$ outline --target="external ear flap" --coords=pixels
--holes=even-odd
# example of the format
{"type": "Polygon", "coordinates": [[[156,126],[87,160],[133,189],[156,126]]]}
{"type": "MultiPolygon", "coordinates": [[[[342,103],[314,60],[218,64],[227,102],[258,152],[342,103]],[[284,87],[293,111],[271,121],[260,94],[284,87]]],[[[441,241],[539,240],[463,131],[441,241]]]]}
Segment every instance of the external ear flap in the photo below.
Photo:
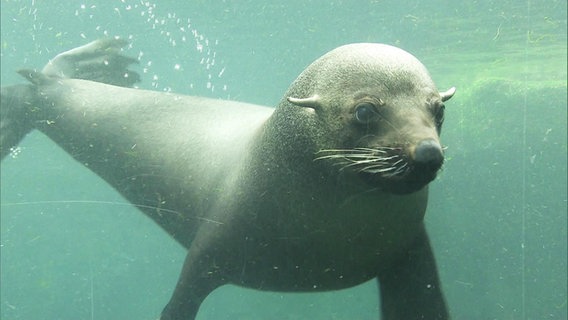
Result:
{"type": "Polygon", "coordinates": [[[441,92],[439,93],[441,97],[442,102],[444,102],[450,99],[455,94],[456,90],[456,88],[455,87],[451,87],[451,88],[444,92],[441,92]]]}
{"type": "Polygon", "coordinates": [[[287,100],[294,105],[306,108],[310,108],[316,110],[322,109],[321,108],[321,101],[319,95],[316,94],[312,96],[307,98],[300,98],[288,97],[287,100]]]}

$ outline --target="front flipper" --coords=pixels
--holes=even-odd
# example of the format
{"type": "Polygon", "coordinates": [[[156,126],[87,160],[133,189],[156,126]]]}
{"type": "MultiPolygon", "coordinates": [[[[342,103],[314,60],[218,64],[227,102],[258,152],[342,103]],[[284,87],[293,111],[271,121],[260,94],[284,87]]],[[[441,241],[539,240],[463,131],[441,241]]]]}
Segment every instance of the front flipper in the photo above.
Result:
{"type": "Polygon", "coordinates": [[[413,245],[404,257],[385,272],[381,273],[379,281],[382,309],[382,320],[396,320],[400,319],[411,320],[420,319],[445,320],[450,318],[446,304],[442,293],[435,260],[425,229],[423,226],[413,245]]]}
{"type": "Polygon", "coordinates": [[[211,256],[206,254],[200,255],[196,253],[195,247],[192,247],[187,255],[177,284],[173,294],[167,305],[161,313],[160,320],[190,320],[195,319],[200,306],[204,299],[216,288],[226,283],[222,276],[221,267],[216,265],[214,260],[211,256]]]}
{"type": "Polygon", "coordinates": [[[121,49],[129,43],[125,40],[116,38],[103,38],[59,54],[54,58],[43,68],[42,73],[46,76],[50,77],[80,79],[87,80],[125,87],[131,87],[140,80],[139,74],[131,70],[128,70],[128,66],[139,62],[135,59],[121,54],[121,49]]]}

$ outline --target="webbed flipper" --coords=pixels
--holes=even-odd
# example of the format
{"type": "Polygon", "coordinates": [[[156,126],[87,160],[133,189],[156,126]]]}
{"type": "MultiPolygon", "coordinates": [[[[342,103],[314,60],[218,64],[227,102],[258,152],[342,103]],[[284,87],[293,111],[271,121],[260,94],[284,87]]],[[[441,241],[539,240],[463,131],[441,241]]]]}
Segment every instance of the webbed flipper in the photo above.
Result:
{"type": "Polygon", "coordinates": [[[123,55],[120,50],[129,43],[126,40],[118,38],[103,38],[59,54],[54,58],[43,68],[42,73],[49,77],[80,79],[87,80],[125,87],[131,87],[136,83],[140,81],[140,77],[138,73],[127,68],[132,64],[138,63],[137,59],[123,55]]]}

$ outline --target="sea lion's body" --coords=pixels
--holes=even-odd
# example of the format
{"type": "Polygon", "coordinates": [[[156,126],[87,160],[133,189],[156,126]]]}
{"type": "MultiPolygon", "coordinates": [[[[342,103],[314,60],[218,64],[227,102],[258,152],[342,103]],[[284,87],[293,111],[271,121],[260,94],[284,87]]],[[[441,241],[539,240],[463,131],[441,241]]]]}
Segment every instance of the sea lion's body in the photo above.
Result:
{"type": "Polygon", "coordinates": [[[155,220],[185,247],[189,249],[196,229],[208,218],[209,210],[218,198],[219,190],[227,188],[227,180],[219,175],[230,175],[230,168],[243,160],[245,154],[238,152],[248,144],[260,125],[272,114],[273,109],[242,103],[123,88],[84,80],[62,79],[41,87],[39,95],[43,96],[48,104],[53,103],[53,107],[37,127],[86,166],[113,186],[126,198],[155,220]],[[125,99],[116,98],[129,96],[125,99]],[[239,123],[235,119],[244,121],[239,123]]]}
{"type": "MultiPolygon", "coordinates": [[[[28,126],[41,130],[81,163],[99,175],[188,249],[188,256],[174,295],[162,315],[162,319],[188,319],[194,317],[202,300],[216,287],[228,283],[266,290],[293,291],[319,291],[350,287],[376,277],[380,279],[383,298],[383,313],[389,320],[403,317],[447,319],[447,312],[439,287],[435,265],[423,224],[427,201],[427,183],[432,180],[443,159],[438,140],[439,126],[431,115],[447,97],[439,95],[424,68],[409,55],[378,63],[390,66],[372,80],[375,66],[346,74],[351,68],[351,50],[337,56],[337,50],[310,66],[296,81],[276,109],[243,103],[124,88],[86,80],[50,77],[37,73],[24,74],[36,85],[20,88],[20,109],[28,108],[20,117],[28,119],[6,127],[28,126]],[[345,164],[379,157],[382,162],[352,170],[345,164]],[[346,57],[347,67],[341,71],[331,69],[340,55],[346,57]],[[396,106],[409,109],[401,116],[383,108],[396,106]],[[425,153],[428,159],[422,164],[414,165],[425,153]],[[338,150],[352,150],[346,156],[337,155],[338,150]],[[401,65],[410,64],[407,70],[397,73],[401,65]],[[396,80],[381,81],[385,77],[400,77],[396,80]],[[360,154],[373,148],[379,148],[367,155],[360,154]],[[378,109],[370,113],[369,103],[378,109]]],[[[401,54],[402,50],[366,44],[348,48],[373,55],[385,50],[401,54]]],[[[8,92],[3,91],[2,103],[6,104],[8,92]]],[[[3,122],[15,119],[13,111],[3,122]]],[[[2,138],[12,144],[17,138],[2,138]]]]}

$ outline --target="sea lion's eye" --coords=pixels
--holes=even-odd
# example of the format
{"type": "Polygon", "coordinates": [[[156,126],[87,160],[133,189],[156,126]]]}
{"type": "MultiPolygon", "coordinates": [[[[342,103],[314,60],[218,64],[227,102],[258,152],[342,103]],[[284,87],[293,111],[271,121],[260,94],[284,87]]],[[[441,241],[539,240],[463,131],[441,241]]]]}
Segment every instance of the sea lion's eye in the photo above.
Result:
{"type": "Polygon", "coordinates": [[[445,106],[442,104],[438,110],[435,116],[436,124],[437,126],[441,126],[444,121],[444,116],[445,106]]]}
{"type": "Polygon", "coordinates": [[[438,110],[435,115],[435,123],[438,133],[439,134],[440,134],[443,122],[444,122],[444,116],[445,106],[442,104],[438,109],[438,110]]]}
{"type": "Polygon", "coordinates": [[[356,108],[354,116],[358,122],[366,124],[376,119],[379,115],[376,110],[374,105],[368,102],[364,102],[357,105],[356,108]]]}

